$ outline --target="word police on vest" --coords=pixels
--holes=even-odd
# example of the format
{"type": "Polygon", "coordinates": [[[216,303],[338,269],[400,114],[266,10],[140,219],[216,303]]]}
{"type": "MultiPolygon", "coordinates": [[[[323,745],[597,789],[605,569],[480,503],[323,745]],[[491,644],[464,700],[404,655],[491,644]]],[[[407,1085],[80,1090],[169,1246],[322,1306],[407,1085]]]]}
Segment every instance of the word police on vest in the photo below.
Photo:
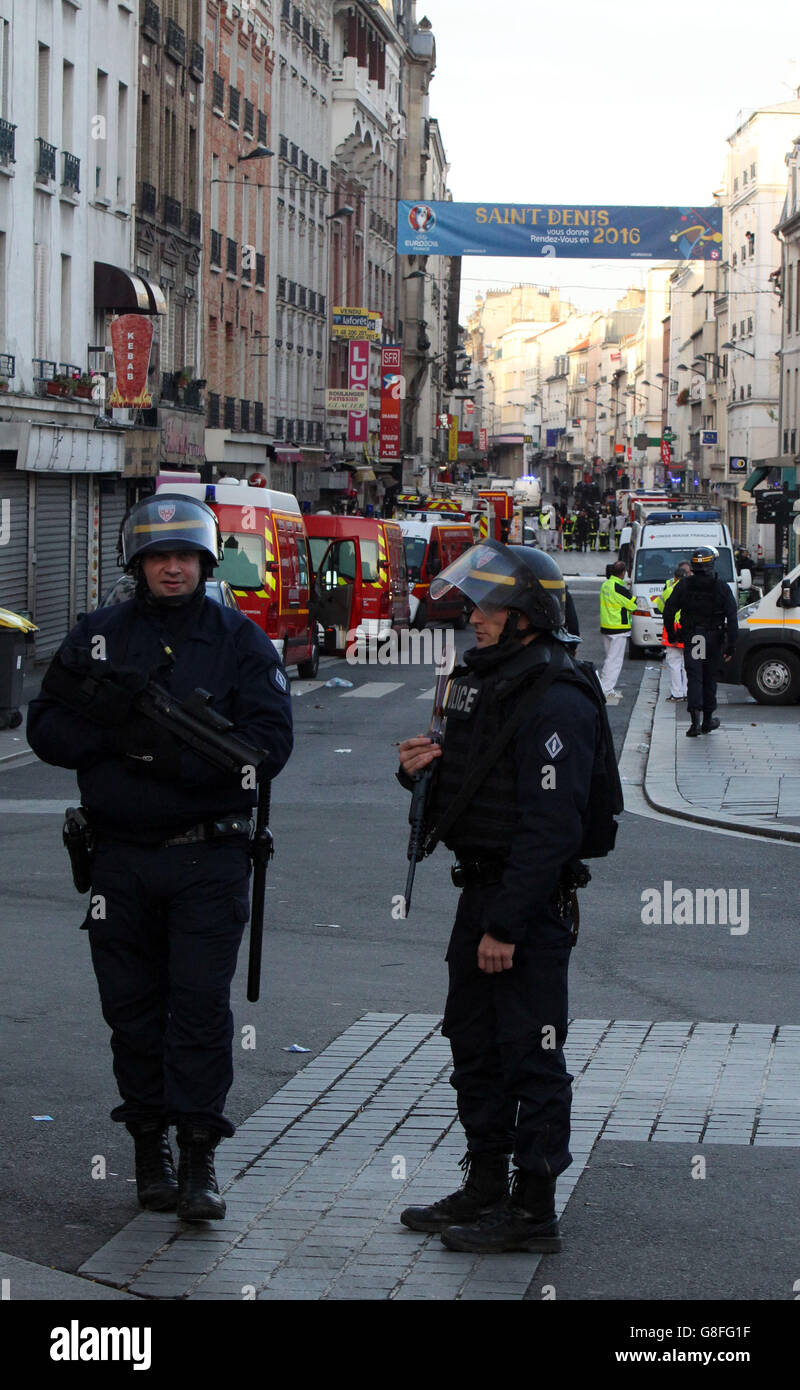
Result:
{"type": "Polygon", "coordinates": [[[80,1327],[79,1319],[71,1319],[69,1326],[57,1326],[52,1329],[51,1338],[50,1358],[55,1361],[124,1361],[133,1362],[133,1371],[149,1370],[151,1366],[152,1329],[148,1327],[80,1327]]]}
{"type": "Polygon", "coordinates": [[[690,888],[673,888],[672,881],[668,880],[663,883],[663,890],[656,888],[645,888],[641,894],[642,907],[641,920],[643,925],[729,925],[730,935],[746,935],[749,931],[749,890],[698,888],[693,892],[690,888]]]}

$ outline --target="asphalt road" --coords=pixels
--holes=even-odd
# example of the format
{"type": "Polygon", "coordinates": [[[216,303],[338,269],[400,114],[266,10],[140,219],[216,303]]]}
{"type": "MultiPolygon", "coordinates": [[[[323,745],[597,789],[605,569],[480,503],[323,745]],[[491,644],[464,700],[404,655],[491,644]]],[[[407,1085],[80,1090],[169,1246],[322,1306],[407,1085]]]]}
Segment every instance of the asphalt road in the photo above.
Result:
{"type": "MultiPolygon", "coordinates": [[[[229,1112],[237,1123],[256,1109],[307,1060],[284,1049],[297,1042],[314,1055],[367,1010],[438,1012],[443,1004],[446,977],[443,956],[456,899],[443,849],[419,867],[411,915],[404,921],[392,917],[392,899],[405,885],[408,798],[394,779],[397,741],[427,727],[431,668],[349,668],[337,661],[320,674],[397,686],[379,698],[353,698],[343,690],[319,688],[295,699],[296,751],[273,791],[273,827],[277,847],[269,882],[262,997],[256,1006],[245,1002],[246,952],[242,953],[234,991],[236,1030],[255,1024],[256,1048],[238,1049],[229,1112]]],[[[68,805],[75,797],[73,774],[34,763],[0,770],[0,809],[5,810],[0,865],[4,894],[4,967],[0,998],[4,1040],[1,1250],[72,1271],[136,1212],[130,1139],[107,1115],[118,1099],[85,934],[77,930],[84,910],[71,885],[57,814],[9,814],[6,801],[28,798],[68,805]],[[106,1180],[91,1177],[98,1154],[106,1159],[106,1180]]],[[[793,848],[625,814],[615,855],[593,866],[593,881],[583,896],[583,924],[571,971],[571,1014],[584,1018],[795,1023],[798,979],[793,848]],[[723,926],[642,925],[642,892],[667,880],[679,886],[750,890],[749,932],[734,936],[723,926]]],[[[597,583],[575,581],[573,588],[585,637],[581,655],[600,661],[602,653],[597,626],[597,583]]],[[[627,661],[620,682],[625,699],[609,713],[618,743],[623,739],[644,665],[627,661]]],[[[571,1297],[598,1296],[576,1271],[571,1297]]],[[[698,1272],[691,1296],[702,1297],[702,1274],[698,1272]]]]}

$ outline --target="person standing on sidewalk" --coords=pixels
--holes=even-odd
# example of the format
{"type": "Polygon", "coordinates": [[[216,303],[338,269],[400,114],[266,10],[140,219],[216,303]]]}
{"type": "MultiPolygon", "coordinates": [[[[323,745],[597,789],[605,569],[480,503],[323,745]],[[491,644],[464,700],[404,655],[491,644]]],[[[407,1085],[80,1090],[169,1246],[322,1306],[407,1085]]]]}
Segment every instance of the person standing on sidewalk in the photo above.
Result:
{"type": "Polygon", "coordinates": [[[114,1072],[121,1099],[110,1118],[125,1125],[134,1140],[138,1200],[142,1207],[197,1221],[223,1218],[226,1208],[215,1175],[213,1156],[218,1141],[235,1133],[224,1108],[233,1077],[230,989],[249,906],[249,829],[256,793],[254,778],[216,770],[138,710],[133,698],[151,675],[177,701],[208,691],[212,710],[232,723],[234,733],[264,756],[257,773],[272,779],[284,767],[293,746],[290,686],[273,644],[250,619],[205,597],[205,582],[222,555],[214,511],[197,499],[161,491],[135,505],[124,519],[120,536],[121,558],[135,580],[135,597],[84,616],[61,645],[28,712],[28,741],[43,762],[76,770],[85,816],[91,829],[91,906],[85,921],[104,1017],[110,1027],[114,1072]],[[169,1124],[176,1124],[180,1159],[176,1178],[168,1135],[169,1124]]]}
{"type": "Polygon", "coordinates": [[[626,567],[623,561],[617,561],[611,567],[609,576],[602,585],[600,592],[600,606],[601,628],[605,651],[605,661],[598,676],[605,696],[621,694],[616,689],[616,683],[623,665],[626,643],[630,635],[630,613],[638,606],[624,583],[626,567]]]}
{"type": "Polygon", "coordinates": [[[536,549],[485,542],[464,553],[434,580],[438,597],[458,589],[473,609],[470,621],[477,641],[451,679],[445,706],[446,726],[443,748],[422,735],[400,743],[400,782],[411,790],[414,775],[440,757],[430,820],[457,858],[452,880],[463,889],[448,949],[449,987],[442,1032],[450,1039],[459,1117],[467,1137],[464,1187],[429,1206],[405,1208],[400,1220],[413,1231],[438,1232],[447,1248],[489,1253],[515,1250],[552,1252],[561,1248],[555,1206],[556,1179],[569,1165],[571,1082],[563,1052],[568,1020],[567,975],[572,943],[572,911],[562,891],[568,866],[580,853],[596,751],[603,737],[599,696],[568,656],[571,640],[565,631],[564,582],[555,560],[536,549]],[[488,758],[484,779],[468,795],[459,795],[470,770],[488,758]],[[508,1196],[509,1153],[518,1168],[508,1196]]]}
{"type": "MultiPolygon", "coordinates": [[[[682,640],[669,641],[666,624],[663,624],[661,641],[665,649],[665,656],[670,675],[670,695],[666,698],[675,702],[683,701],[687,696],[687,681],[682,640]]],[[[667,582],[662,593],[655,598],[654,605],[662,614],[666,601],[679,581],[691,575],[691,565],[687,562],[681,562],[675,569],[673,578],[667,582]]],[[[678,639],[680,627],[680,613],[676,613],[673,625],[678,639]]]]}
{"type": "Polygon", "coordinates": [[[675,642],[675,619],[679,612],[687,680],[687,706],[691,723],[686,736],[695,737],[719,728],[719,719],[715,717],[717,677],[721,659],[730,660],[735,648],[738,631],[737,607],[730,586],[715,575],[715,566],[719,553],[715,547],[698,547],[691,555],[691,575],[677,584],[664,605],[663,616],[669,640],[675,642]]]}

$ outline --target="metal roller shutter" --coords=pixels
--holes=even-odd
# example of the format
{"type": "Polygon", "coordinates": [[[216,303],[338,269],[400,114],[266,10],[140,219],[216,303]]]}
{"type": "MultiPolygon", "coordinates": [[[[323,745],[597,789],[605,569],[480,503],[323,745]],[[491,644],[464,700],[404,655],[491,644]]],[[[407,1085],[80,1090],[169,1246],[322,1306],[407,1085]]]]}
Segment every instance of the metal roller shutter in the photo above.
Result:
{"type": "Polygon", "coordinates": [[[15,611],[27,612],[29,606],[27,590],[28,498],[28,474],[15,468],[16,453],[0,455],[0,605],[15,611]]]}
{"type": "Polygon", "coordinates": [[[122,573],[117,561],[117,552],[119,529],[127,508],[125,485],[122,480],[115,482],[113,491],[103,491],[101,483],[100,508],[100,598],[104,597],[122,573]]]}
{"type": "Polygon", "coordinates": [[[38,626],[35,649],[37,657],[46,657],[56,650],[69,629],[70,585],[70,478],[38,475],[36,480],[35,531],[35,577],[34,620],[38,626]]]}
{"type": "Polygon", "coordinates": [[[89,555],[89,503],[90,479],[85,476],[74,476],[73,481],[74,490],[73,513],[73,529],[74,565],[72,589],[72,600],[70,618],[71,624],[77,620],[78,614],[87,611],[88,603],[87,599],[89,555]]]}

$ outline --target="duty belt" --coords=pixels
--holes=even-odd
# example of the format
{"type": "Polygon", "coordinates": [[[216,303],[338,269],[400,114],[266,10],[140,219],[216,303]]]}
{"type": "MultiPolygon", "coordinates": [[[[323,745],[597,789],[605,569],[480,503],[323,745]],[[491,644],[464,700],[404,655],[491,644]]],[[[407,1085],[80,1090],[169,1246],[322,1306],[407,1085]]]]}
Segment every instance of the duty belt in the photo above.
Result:
{"type": "Polygon", "coordinates": [[[241,817],[231,816],[212,822],[202,823],[188,829],[180,834],[159,843],[158,848],[186,845],[204,841],[209,841],[236,836],[250,837],[252,832],[252,820],[241,817]]]}
{"type": "Polygon", "coordinates": [[[502,877],[505,865],[504,860],[492,859],[482,859],[471,857],[464,857],[457,859],[451,870],[451,877],[453,884],[457,887],[463,887],[481,884],[489,885],[499,883],[502,877]]]}

